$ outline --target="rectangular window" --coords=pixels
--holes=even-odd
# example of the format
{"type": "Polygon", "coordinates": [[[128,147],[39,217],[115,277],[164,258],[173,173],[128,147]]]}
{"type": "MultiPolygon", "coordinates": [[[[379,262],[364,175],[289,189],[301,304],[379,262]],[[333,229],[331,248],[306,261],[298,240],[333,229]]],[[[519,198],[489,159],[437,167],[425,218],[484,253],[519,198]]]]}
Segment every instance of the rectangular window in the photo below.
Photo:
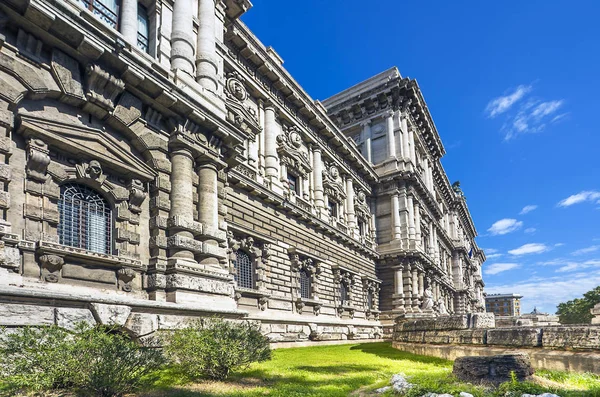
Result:
{"type": "Polygon", "coordinates": [[[365,236],[365,223],[363,221],[359,221],[358,224],[359,235],[361,236],[365,236]]]}
{"type": "Polygon", "coordinates": [[[300,195],[298,177],[288,172],[287,178],[289,190],[295,194],[299,196],[300,195]]]}
{"type": "Polygon", "coordinates": [[[337,203],[333,202],[334,201],[329,201],[328,204],[328,209],[330,218],[334,218],[336,219],[338,218],[338,214],[337,203]]]}
{"type": "Polygon", "coordinates": [[[138,20],[137,18],[138,25],[137,44],[138,48],[147,53],[149,53],[149,22],[147,9],[142,5],[138,3],[138,20]]]}
{"type": "Polygon", "coordinates": [[[94,14],[103,22],[112,28],[117,29],[119,16],[120,0],[79,0],[79,3],[88,9],[94,14]]]}

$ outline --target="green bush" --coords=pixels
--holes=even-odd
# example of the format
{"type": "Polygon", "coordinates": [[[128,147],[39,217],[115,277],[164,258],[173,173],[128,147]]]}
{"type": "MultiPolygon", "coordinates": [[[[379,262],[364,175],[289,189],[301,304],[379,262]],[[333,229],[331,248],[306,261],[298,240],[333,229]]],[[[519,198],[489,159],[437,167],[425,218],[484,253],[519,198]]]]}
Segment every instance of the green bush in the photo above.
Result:
{"type": "Polygon", "coordinates": [[[127,336],[110,329],[104,329],[96,327],[79,333],[75,339],[73,348],[78,365],[72,372],[74,385],[81,395],[100,397],[119,397],[139,389],[143,384],[144,377],[160,368],[165,362],[161,349],[151,347],[145,347],[130,339],[127,336]]]}
{"type": "Polygon", "coordinates": [[[72,365],[71,359],[72,335],[62,328],[56,327],[49,327],[41,328],[27,327],[18,330],[6,329],[0,329],[0,376],[8,389],[24,389],[34,391],[49,390],[71,386],[69,375],[72,365]]]}
{"type": "Polygon", "coordinates": [[[72,333],[55,326],[35,328],[29,327],[16,331],[0,330],[0,374],[5,378],[5,382],[11,390],[19,389],[34,391],[57,389],[69,389],[77,391],[79,395],[102,397],[119,397],[140,387],[144,376],[160,368],[164,362],[163,354],[159,349],[141,346],[113,329],[100,327],[91,328],[81,325],[72,333]]]}
{"type": "Polygon", "coordinates": [[[227,378],[231,371],[247,367],[250,363],[265,361],[271,358],[271,352],[268,338],[262,335],[258,325],[247,322],[231,322],[220,319],[212,319],[204,322],[196,322],[187,327],[173,332],[168,338],[165,348],[167,354],[190,378],[195,379],[204,376],[213,379],[221,380],[227,378]]]}

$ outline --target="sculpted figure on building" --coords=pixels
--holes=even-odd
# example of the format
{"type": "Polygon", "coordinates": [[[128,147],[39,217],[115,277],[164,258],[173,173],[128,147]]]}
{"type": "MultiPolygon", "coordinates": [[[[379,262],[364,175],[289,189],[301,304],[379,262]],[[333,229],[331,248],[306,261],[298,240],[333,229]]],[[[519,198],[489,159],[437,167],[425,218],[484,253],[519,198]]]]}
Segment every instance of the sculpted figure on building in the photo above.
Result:
{"type": "Polygon", "coordinates": [[[216,314],[233,318],[258,320],[273,341],[381,338],[395,316],[433,316],[484,310],[481,266],[486,257],[474,241],[476,233],[462,193],[450,184],[439,161],[445,152],[416,81],[402,77],[395,67],[322,102],[311,99],[283,68],[283,61],[272,48],[264,46],[238,18],[252,5],[246,0],[121,1],[88,3],[75,0],[61,2],[5,0],[0,8],[0,114],[0,298],[0,325],[57,324],[68,327],[76,320],[116,324],[142,336],[181,325],[195,317],[216,314]]]}

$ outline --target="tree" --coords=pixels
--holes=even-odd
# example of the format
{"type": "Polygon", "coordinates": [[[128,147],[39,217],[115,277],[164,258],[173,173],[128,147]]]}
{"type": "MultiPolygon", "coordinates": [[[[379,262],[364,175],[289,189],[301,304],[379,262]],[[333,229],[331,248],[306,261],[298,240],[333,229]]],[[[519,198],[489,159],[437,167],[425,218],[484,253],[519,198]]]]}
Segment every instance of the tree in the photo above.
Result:
{"type": "Polygon", "coordinates": [[[558,308],[557,313],[560,319],[560,324],[590,324],[593,317],[590,311],[596,304],[600,303],[600,285],[594,289],[585,293],[582,298],[577,298],[563,303],[559,303],[557,307],[558,308]]]}

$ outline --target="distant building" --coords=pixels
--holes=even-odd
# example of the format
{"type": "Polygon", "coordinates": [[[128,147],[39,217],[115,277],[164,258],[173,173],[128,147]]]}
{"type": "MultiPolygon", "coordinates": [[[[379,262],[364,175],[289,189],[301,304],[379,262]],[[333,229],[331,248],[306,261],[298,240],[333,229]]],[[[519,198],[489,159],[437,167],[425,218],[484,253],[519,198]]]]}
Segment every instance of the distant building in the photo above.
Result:
{"type": "Polygon", "coordinates": [[[486,303],[486,312],[493,312],[497,316],[521,316],[521,310],[520,299],[524,296],[517,294],[488,294],[485,299],[486,303]]]}

